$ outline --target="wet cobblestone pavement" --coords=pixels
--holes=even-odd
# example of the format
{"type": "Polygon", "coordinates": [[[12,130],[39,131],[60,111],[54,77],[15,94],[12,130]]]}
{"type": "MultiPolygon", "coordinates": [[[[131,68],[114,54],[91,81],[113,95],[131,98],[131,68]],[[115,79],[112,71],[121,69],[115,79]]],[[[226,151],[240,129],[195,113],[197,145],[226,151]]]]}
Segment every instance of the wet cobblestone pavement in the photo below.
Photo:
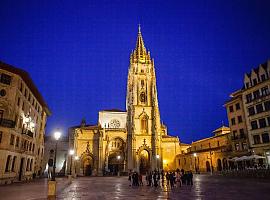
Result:
{"type": "MultiPolygon", "coordinates": [[[[94,200],[99,199],[103,200],[112,199],[134,199],[138,200],[167,199],[224,199],[228,200],[253,199],[263,200],[266,199],[270,199],[270,180],[248,179],[241,179],[218,176],[202,175],[194,175],[194,186],[188,186],[185,185],[180,188],[175,188],[171,189],[165,185],[164,187],[151,187],[147,186],[131,187],[126,177],[82,177],[75,179],[69,186],[66,179],[58,179],[57,195],[57,199],[64,200],[94,200]]],[[[27,200],[31,200],[46,199],[47,185],[46,179],[43,179],[28,183],[17,183],[6,186],[0,186],[0,199],[11,200],[27,200]]]]}

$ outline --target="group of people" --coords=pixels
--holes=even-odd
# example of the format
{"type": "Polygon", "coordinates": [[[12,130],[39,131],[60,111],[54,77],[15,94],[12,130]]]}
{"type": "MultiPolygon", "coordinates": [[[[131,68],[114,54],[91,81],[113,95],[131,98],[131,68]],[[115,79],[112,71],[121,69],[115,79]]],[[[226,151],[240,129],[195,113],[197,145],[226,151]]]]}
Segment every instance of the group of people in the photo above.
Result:
{"type": "MultiPolygon", "coordinates": [[[[146,183],[147,186],[151,186],[155,187],[160,186],[164,186],[164,184],[171,187],[172,188],[176,187],[180,187],[184,184],[185,185],[193,185],[193,173],[190,171],[185,172],[182,168],[181,170],[177,169],[176,171],[166,172],[165,173],[162,169],[161,171],[156,170],[147,172],[145,176],[146,183]]],[[[128,179],[130,183],[130,186],[142,186],[143,184],[143,175],[137,172],[131,172],[130,170],[128,179]]]]}

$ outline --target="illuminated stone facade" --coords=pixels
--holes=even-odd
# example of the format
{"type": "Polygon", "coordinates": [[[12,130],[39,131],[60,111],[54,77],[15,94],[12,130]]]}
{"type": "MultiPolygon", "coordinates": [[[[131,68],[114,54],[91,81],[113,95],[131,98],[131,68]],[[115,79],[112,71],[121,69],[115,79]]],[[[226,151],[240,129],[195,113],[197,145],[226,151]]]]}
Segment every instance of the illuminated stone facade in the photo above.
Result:
{"type": "Polygon", "coordinates": [[[223,126],[213,132],[214,136],[193,142],[192,143],[187,150],[185,154],[178,155],[176,159],[176,167],[180,169],[184,169],[186,171],[208,172],[221,171],[229,168],[230,163],[228,159],[230,155],[231,151],[229,141],[230,128],[223,126]]]}
{"type": "Polygon", "coordinates": [[[4,63],[0,61],[0,164],[0,183],[3,184],[9,183],[16,181],[31,179],[34,176],[38,176],[43,171],[42,166],[42,162],[44,151],[44,140],[45,128],[47,116],[51,114],[45,102],[27,72],[4,63]]]}
{"type": "Polygon", "coordinates": [[[185,146],[181,145],[178,137],[169,136],[167,133],[167,127],[161,123],[158,103],[156,81],[155,68],[153,59],[151,59],[150,52],[146,50],[140,29],[139,30],[135,50],[131,53],[130,60],[130,65],[128,73],[126,104],[127,111],[113,110],[107,110],[99,112],[99,118],[98,125],[86,125],[84,120],[80,126],[73,127],[69,129],[70,143],[70,148],[74,148],[77,156],[79,156],[79,161],[76,161],[74,171],[80,174],[86,175],[110,173],[115,174],[119,172],[126,172],[130,170],[135,170],[144,173],[149,170],[160,169],[164,168],[169,169],[175,169],[176,165],[175,160],[176,155],[181,153],[185,146]]]}

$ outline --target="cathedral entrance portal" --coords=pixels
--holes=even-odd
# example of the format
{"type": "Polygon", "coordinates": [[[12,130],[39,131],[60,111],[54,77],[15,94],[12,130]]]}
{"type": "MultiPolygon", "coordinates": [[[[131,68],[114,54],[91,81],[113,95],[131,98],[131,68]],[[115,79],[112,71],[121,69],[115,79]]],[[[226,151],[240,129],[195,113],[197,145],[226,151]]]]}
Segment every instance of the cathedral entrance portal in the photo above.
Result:
{"type": "Polygon", "coordinates": [[[146,174],[146,172],[150,170],[150,159],[149,152],[146,150],[142,150],[139,157],[139,169],[141,174],[146,174]]]}
{"type": "Polygon", "coordinates": [[[123,155],[122,155],[118,153],[113,153],[109,155],[108,160],[108,169],[111,175],[118,175],[118,171],[119,173],[122,172],[124,169],[124,160],[123,155]]]}
{"type": "Polygon", "coordinates": [[[92,164],[94,164],[92,156],[88,155],[86,156],[82,159],[83,174],[86,176],[90,176],[92,175],[93,167],[94,165],[92,164]]]}

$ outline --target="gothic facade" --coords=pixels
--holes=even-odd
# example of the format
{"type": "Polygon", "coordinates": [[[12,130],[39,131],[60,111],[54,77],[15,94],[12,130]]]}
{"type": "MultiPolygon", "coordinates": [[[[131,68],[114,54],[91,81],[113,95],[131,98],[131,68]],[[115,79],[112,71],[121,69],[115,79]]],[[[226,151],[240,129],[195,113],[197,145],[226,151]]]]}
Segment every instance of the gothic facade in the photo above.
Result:
{"type": "MultiPolygon", "coordinates": [[[[139,28],[135,50],[131,53],[127,84],[126,107],[126,111],[122,111],[116,109],[100,111],[97,125],[87,125],[84,120],[79,126],[69,128],[70,148],[74,149],[76,155],[80,159],[72,163],[74,173],[75,172],[82,175],[101,175],[105,173],[115,174],[134,170],[144,173],[149,170],[160,169],[175,169],[176,165],[175,157],[182,152],[186,145],[181,145],[178,137],[169,136],[167,133],[167,127],[161,123],[158,100],[154,60],[150,57],[150,52],[146,50],[141,32],[139,28]]],[[[69,158],[69,167],[71,162],[69,158]]]]}

